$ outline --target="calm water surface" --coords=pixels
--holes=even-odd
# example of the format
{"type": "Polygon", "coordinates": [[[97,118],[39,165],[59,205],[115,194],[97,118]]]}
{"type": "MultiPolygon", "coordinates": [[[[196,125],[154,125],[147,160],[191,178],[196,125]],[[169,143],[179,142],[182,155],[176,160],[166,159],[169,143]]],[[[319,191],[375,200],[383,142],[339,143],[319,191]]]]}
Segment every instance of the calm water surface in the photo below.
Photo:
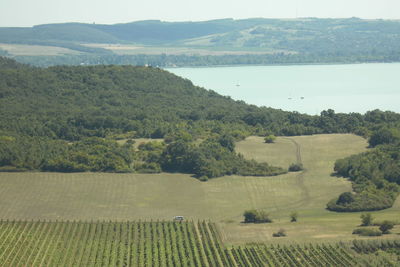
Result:
{"type": "Polygon", "coordinates": [[[318,114],[323,110],[330,108],[338,112],[358,112],[363,113],[369,110],[378,109],[400,112],[400,63],[392,63],[390,64],[357,64],[335,65],[301,65],[279,66],[255,66],[233,67],[187,68],[180,68],[166,69],[179,76],[190,79],[194,84],[217,92],[223,95],[228,95],[237,100],[243,100],[248,103],[258,105],[311,114],[318,114]]]}

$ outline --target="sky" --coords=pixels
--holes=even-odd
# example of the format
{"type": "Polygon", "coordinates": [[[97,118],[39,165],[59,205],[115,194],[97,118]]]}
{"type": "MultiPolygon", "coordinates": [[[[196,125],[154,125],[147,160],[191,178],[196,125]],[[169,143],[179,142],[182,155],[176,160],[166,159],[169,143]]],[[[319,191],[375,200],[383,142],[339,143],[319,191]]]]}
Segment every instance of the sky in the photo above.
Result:
{"type": "Polygon", "coordinates": [[[228,18],[240,19],[256,17],[275,18],[316,17],[324,18],[328,17],[337,18],[356,17],[370,19],[380,18],[385,19],[400,19],[400,0],[195,0],[83,0],[0,0],[0,27],[23,27],[49,23],[76,22],[104,24],[124,23],[141,20],[154,19],[166,21],[200,21],[213,19],[228,18]]]}

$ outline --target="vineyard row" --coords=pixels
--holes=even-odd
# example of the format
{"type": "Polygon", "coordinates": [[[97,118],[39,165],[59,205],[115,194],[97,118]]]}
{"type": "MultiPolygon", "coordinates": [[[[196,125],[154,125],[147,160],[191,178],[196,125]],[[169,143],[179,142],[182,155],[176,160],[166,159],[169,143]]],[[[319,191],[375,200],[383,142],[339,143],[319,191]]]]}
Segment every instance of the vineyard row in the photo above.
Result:
{"type": "MultiPolygon", "coordinates": [[[[343,246],[327,244],[291,245],[274,245],[258,244],[232,247],[228,248],[223,245],[217,228],[213,222],[176,222],[168,221],[146,222],[69,222],[11,221],[0,221],[0,266],[122,266],[144,266],[181,267],[186,266],[197,267],[232,266],[236,267],[247,266],[354,266],[363,265],[351,250],[343,246]]],[[[363,243],[357,243],[353,245],[359,250],[371,247],[363,243]]],[[[389,244],[378,243],[374,245],[381,247],[395,246],[400,244],[393,242],[389,244]]]]}

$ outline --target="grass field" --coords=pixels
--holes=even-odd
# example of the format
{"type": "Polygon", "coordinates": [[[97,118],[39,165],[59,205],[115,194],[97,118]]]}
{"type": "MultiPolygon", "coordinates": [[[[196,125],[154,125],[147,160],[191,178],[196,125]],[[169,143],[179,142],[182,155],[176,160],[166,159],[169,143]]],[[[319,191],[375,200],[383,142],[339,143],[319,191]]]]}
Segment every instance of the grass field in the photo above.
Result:
{"type": "Polygon", "coordinates": [[[210,55],[216,56],[221,55],[234,55],[257,54],[265,54],[282,53],[284,52],[289,53],[288,51],[282,50],[274,50],[266,48],[261,49],[243,48],[221,47],[216,47],[198,46],[194,43],[187,46],[164,46],[160,47],[154,46],[145,46],[125,44],[100,44],[96,43],[92,44],[82,44],[89,47],[102,48],[110,50],[114,53],[120,55],[139,55],[137,54],[156,55],[162,54],[171,55],[203,55],[201,56],[210,55]]]}
{"type": "MultiPolygon", "coordinates": [[[[79,44],[87,47],[107,49],[118,55],[138,55],[142,54],[149,55],[158,55],[162,54],[171,55],[197,55],[204,56],[208,55],[212,56],[231,55],[265,54],[286,53],[295,53],[284,50],[277,50],[266,48],[243,48],[221,47],[193,46],[190,44],[187,46],[146,46],[131,44],[108,44],[95,43],[91,44],[79,44]]],[[[70,55],[77,55],[82,54],[78,51],[62,47],[53,46],[37,45],[13,44],[0,43],[0,48],[6,51],[13,56],[47,56],[70,55]]]]}
{"type": "MultiPolygon", "coordinates": [[[[228,244],[238,244],[258,241],[285,242],[335,242],[339,240],[351,240],[355,238],[350,232],[360,223],[360,213],[337,213],[326,211],[325,206],[328,201],[340,193],[351,189],[350,183],[344,179],[330,176],[335,159],[366,150],[366,140],[356,136],[344,134],[277,138],[276,144],[265,144],[261,137],[250,137],[237,144],[237,150],[246,157],[286,167],[291,163],[301,160],[306,170],[300,173],[294,173],[273,177],[244,177],[232,176],[213,179],[207,182],[201,182],[185,174],[134,174],[78,173],[69,174],[55,173],[0,173],[0,219],[39,220],[113,220],[113,221],[162,219],[169,220],[174,216],[181,215],[189,219],[213,220],[218,225],[224,242],[228,244]],[[252,208],[266,209],[270,214],[275,223],[269,224],[245,225],[241,223],[243,210],[252,208]],[[271,234],[280,228],[285,228],[289,237],[281,238],[273,238],[271,234]],[[299,212],[299,222],[289,223],[289,214],[293,211],[299,212]]],[[[400,203],[399,198],[392,209],[372,213],[374,217],[380,220],[385,219],[400,220],[400,203]]],[[[399,238],[400,229],[398,225],[391,234],[380,238],[399,238]]]]}
{"type": "Polygon", "coordinates": [[[77,51],[61,47],[51,46],[34,45],[12,44],[6,44],[0,43],[0,49],[6,50],[8,53],[14,56],[54,56],[67,54],[70,55],[76,55],[81,54],[77,51]]]}

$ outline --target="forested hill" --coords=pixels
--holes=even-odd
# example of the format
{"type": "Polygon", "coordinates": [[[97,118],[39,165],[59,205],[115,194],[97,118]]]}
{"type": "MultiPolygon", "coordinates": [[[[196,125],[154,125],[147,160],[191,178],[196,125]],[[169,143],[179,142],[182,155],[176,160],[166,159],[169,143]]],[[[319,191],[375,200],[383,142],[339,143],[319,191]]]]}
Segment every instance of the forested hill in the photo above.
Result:
{"type": "Polygon", "coordinates": [[[6,58],[0,58],[0,131],[19,135],[40,136],[66,140],[75,140],[90,136],[104,137],[117,134],[131,133],[138,137],[160,137],[175,132],[177,128],[189,130],[199,135],[211,129],[222,132],[224,128],[234,129],[245,134],[264,134],[268,131],[278,135],[294,135],[318,133],[351,132],[365,134],[378,123],[391,124],[398,123],[400,115],[392,112],[371,111],[365,114],[336,114],[333,110],[323,111],[319,117],[246,104],[242,101],[234,101],[229,97],[220,95],[215,92],[194,86],[190,81],[158,68],[144,67],[103,65],[93,66],[59,66],[47,68],[28,67],[6,58]]]}
{"type": "MultiPolygon", "coordinates": [[[[205,128],[198,122],[213,121],[223,124],[243,124],[243,127],[260,123],[278,126],[288,119],[289,113],[277,110],[252,106],[195,86],[189,81],[157,68],[126,66],[93,66],[37,68],[19,64],[3,57],[0,61],[0,97],[1,131],[34,136],[43,136],[68,140],[77,140],[86,136],[97,136],[101,137],[135,131],[135,136],[144,137],[162,137],[183,123],[180,127],[195,127],[205,128]]],[[[309,116],[297,115],[303,118],[309,116]]]]}
{"type": "Polygon", "coordinates": [[[176,171],[194,173],[199,176],[214,177],[226,174],[269,175],[281,173],[283,170],[245,160],[234,152],[234,141],[250,135],[296,135],[320,133],[351,132],[366,136],[380,125],[393,127],[400,124],[400,115],[392,112],[372,111],[365,114],[337,114],[332,110],[323,111],[320,116],[313,116],[247,104],[196,86],[189,81],[158,68],[144,67],[103,65],[91,66],[59,66],[46,68],[30,67],[6,58],[0,58],[0,166],[12,166],[18,168],[63,171],[130,171],[142,169],[149,171],[176,171]],[[118,139],[129,139],[138,137],[164,138],[168,145],[160,144],[141,147],[144,152],[138,155],[137,161],[132,161],[131,142],[122,148],[114,142],[118,139]],[[203,140],[199,146],[198,140],[203,140]]]}
{"type": "MultiPolygon", "coordinates": [[[[197,87],[190,82],[158,68],[126,66],[88,66],[39,68],[22,65],[8,59],[0,57],[0,170],[12,170],[75,171],[147,172],[176,171],[195,174],[203,179],[229,174],[252,175],[275,175],[286,171],[283,169],[252,161],[248,161],[234,152],[234,141],[256,133],[263,134],[268,128],[277,132],[291,130],[289,117],[292,113],[266,108],[260,108],[222,96],[212,91],[197,87]],[[139,152],[132,147],[133,139],[137,137],[165,138],[166,143],[158,142],[139,147],[139,152]],[[117,139],[128,139],[124,145],[116,144],[117,139]]],[[[322,131],[317,127],[298,124],[292,130],[311,133],[322,131]]],[[[306,122],[310,116],[297,114],[293,114],[295,119],[306,122]]]]}

